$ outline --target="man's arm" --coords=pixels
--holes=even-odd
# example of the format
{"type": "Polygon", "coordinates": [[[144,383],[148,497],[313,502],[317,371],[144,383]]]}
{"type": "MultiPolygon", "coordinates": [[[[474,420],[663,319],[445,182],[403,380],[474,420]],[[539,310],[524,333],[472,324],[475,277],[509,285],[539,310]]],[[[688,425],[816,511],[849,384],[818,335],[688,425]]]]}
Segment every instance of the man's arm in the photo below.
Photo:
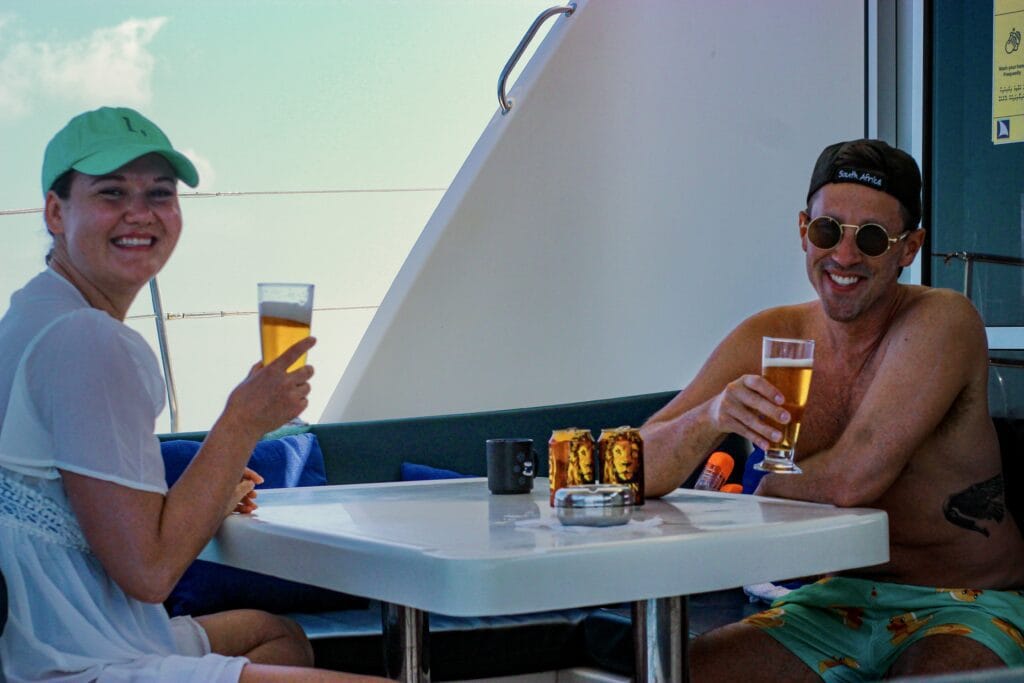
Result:
{"type": "Polygon", "coordinates": [[[977,312],[967,299],[951,291],[934,290],[922,297],[890,331],[885,354],[861,403],[856,409],[843,433],[833,446],[800,461],[803,475],[771,475],[762,479],[757,494],[851,506],[866,505],[876,500],[890,488],[926,439],[933,434],[961,392],[973,381],[983,382],[987,359],[987,344],[983,324],[977,312]]]}
{"type": "Polygon", "coordinates": [[[773,437],[774,428],[761,419],[761,415],[776,415],[782,423],[789,420],[781,418],[783,397],[777,389],[760,376],[761,337],[774,331],[778,334],[778,325],[786,319],[786,309],[771,309],[747,319],[720,343],[691,383],[641,428],[645,449],[645,491],[647,496],[658,497],[676,489],[729,433],[736,433],[765,448],[773,437]]]}

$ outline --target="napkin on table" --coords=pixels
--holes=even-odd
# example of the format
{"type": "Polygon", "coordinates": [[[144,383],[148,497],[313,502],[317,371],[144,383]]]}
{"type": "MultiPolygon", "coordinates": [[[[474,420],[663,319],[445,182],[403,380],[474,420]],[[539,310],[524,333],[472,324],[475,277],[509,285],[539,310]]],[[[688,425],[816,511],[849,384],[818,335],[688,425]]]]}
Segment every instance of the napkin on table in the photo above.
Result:
{"type": "Polygon", "coordinates": [[[742,587],[744,592],[749,598],[750,602],[763,602],[770,604],[776,600],[791,592],[790,588],[772,583],[759,583],[742,587]]]}

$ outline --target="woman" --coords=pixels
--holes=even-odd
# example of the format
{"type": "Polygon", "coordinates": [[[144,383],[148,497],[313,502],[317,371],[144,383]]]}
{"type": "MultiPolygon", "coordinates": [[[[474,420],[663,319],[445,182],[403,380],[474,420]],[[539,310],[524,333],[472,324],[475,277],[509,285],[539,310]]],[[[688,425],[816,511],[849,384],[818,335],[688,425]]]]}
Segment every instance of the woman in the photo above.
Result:
{"type": "Polygon", "coordinates": [[[153,123],[131,109],[103,108],[76,116],[50,141],[43,161],[44,220],[54,240],[46,269],[12,296],[10,309],[0,322],[0,562],[10,593],[10,618],[0,641],[0,657],[7,680],[114,681],[192,681],[377,680],[311,669],[312,649],[300,628],[289,619],[252,610],[170,619],[160,604],[230,512],[255,510],[253,487],[260,477],[244,467],[260,436],[300,414],[307,404],[311,366],[287,373],[288,366],[315,343],[312,338],[298,343],[270,365],[257,364],[233,392],[195,459],[174,486],[167,490],[154,423],[163,406],[163,384],[154,356],[142,337],[122,323],[135,295],[167,263],[183,227],[176,190],[178,178],[194,188],[199,179],[194,167],[153,123]]]}

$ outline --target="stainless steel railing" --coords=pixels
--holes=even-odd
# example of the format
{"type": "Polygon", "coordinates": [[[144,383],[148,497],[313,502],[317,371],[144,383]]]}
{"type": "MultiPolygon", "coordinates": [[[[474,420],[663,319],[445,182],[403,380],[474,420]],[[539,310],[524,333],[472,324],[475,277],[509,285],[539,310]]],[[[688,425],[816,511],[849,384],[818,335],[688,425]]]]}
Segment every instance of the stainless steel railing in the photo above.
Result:
{"type": "Polygon", "coordinates": [[[165,320],[156,276],[150,280],[150,290],[156,326],[157,336],[165,382],[168,404],[170,427],[172,433],[178,432],[179,417],[176,390],[172,372],[167,342],[165,320]]]}
{"type": "MultiPolygon", "coordinates": [[[[966,297],[971,298],[973,293],[974,263],[986,263],[1024,268],[1024,258],[966,251],[945,252],[932,254],[934,258],[941,258],[946,265],[953,259],[964,261],[964,276],[962,292],[966,297]]],[[[989,364],[994,366],[1024,368],[1024,360],[998,356],[990,356],[989,364]]]]}
{"type": "Polygon", "coordinates": [[[506,63],[499,77],[497,90],[500,107],[503,115],[511,110],[513,103],[506,95],[506,83],[510,74],[543,23],[550,17],[560,15],[571,16],[576,9],[576,3],[570,3],[566,6],[552,7],[542,12],[533,22],[519,43],[506,63]]]}

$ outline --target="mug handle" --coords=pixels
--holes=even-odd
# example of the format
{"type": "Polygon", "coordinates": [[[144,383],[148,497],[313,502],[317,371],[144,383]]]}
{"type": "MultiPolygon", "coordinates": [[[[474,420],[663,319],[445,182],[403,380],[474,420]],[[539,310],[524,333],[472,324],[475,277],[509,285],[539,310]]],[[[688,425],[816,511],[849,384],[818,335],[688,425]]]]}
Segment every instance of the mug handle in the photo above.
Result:
{"type": "Polygon", "coordinates": [[[531,448],[532,460],[525,462],[523,472],[524,475],[530,477],[535,477],[535,462],[540,458],[536,450],[536,449],[531,448]]]}

